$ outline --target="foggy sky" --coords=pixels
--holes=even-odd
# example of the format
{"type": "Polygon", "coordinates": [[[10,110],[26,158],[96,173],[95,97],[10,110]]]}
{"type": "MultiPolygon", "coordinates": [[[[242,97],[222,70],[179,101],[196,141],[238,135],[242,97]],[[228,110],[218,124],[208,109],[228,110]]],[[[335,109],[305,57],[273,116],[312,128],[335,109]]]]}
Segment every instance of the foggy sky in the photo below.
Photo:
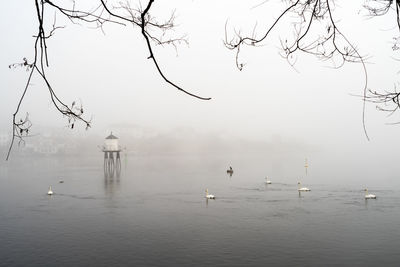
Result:
{"type": "MultiPolygon", "coordinates": [[[[288,143],[302,143],[306,147],[319,148],[305,151],[304,155],[320,165],[320,172],[343,168],[367,175],[369,180],[380,179],[393,181],[399,171],[397,150],[399,144],[400,127],[386,124],[400,121],[400,116],[387,118],[387,114],[376,111],[373,103],[366,106],[366,125],[371,141],[367,141],[362,128],[362,100],[350,94],[362,95],[364,82],[361,64],[347,64],[339,69],[332,69],[330,62],[321,62],[310,56],[299,55],[295,71],[279,54],[279,36],[289,32],[288,22],[283,22],[265,43],[264,47],[244,49],[241,57],[246,65],[242,73],[236,69],[234,60],[235,54],[223,46],[224,26],[227,19],[230,27],[236,26],[250,33],[257,20],[260,33],[270,25],[283,7],[269,2],[259,8],[251,9],[261,1],[175,1],[154,1],[153,14],[168,18],[169,10],[176,10],[178,26],[176,30],[177,35],[188,33],[189,45],[180,45],[177,52],[171,47],[155,47],[155,54],[167,77],[190,92],[206,97],[212,97],[211,101],[202,101],[185,95],[165,83],[158,74],[152,62],[147,59],[148,52],[138,28],[109,25],[104,26],[105,35],[100,31],[73,24],[59,17],[58,23],[67,27],[58,31],[48,42],[50,68],[46,74],[59,96],[68,104],[81,101],[88,116],[93,116],[93,125],[88,134],[94,133],[104,135],[112,130],[116,133],[134,126],[153,129],[162,132],[172,132],[178,128],[189,128],[201,134],[209,133],[219,136],[244,139],[256,142],[273,142],[278,139],[288,143]]],[[[0,69],[0,133],[11,132],[12,115],[29,73],[21,69],[8,69],[9,64],[19,62],[25,57],[33,59],[33,37],[37,28],[33,1],[7,1],[1,10],[0,27],[2,34],[0,61],[3,65],[0,69]]],[[[342,31],[359,49],[362,55],[370,56],[368,62],[369,88],[391,90],[398,80],[398,64],[393,58],[397,54],[391,50],[391,39],[398,35],[393,14],[368,20],[361,6],[362,1],[338,1],[336,13],[342,31]]],[[[55,110],[50,101],[47,90],[39,78],[35,77],[24,102],[20,114],[30,113],[34,131],[40,133],[40,125],[56,129],[64,128],[67,122],[55,110]]],[[[84,127],[78,125],[72,134],[82,134],[84,127]]]]}

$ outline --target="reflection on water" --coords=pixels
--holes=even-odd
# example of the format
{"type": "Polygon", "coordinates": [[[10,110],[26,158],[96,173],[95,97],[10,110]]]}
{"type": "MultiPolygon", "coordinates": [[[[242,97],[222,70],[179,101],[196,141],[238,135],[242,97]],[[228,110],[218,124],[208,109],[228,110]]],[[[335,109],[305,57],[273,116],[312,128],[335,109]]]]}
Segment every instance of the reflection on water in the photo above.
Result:
{"type": "Polygon", "coordinates": [[[50,258],[55,266],[264,266],[327,266],[340,265],[355,266],[364,265],[397,266],[400,259],[398,248],[400,237],[398,222],[400,218],[400,193],[398,189],[374,191],[380,199],[366,201],[360,188],[307,183],[313,188],[313,192],[297,192],[297,178],[284,180],[275,174],[273,184],[265,184],[264,175],[253,174],[250,168],[236,166],[234,179],[226,179],[226,166],[206,165],[203,159],[161,158],[133,159],[125,168],[104,168],[102,157],[90,159],[65,159],[59,160],[39,159],[12,163],[0,171],[0,241],[1,266],[47,266],[50,258]],[[208,200],[203,192],[208,187],[211,193],[216,195],[217,200],[208,200]],[[50,198],[45,194],[51,184],[55,194],[50,198]],[[65,183],[59,184],[60,176],[65,183]]]}
{"type": "Polygon", "coordinates": [[[107,158],[105,156],[104,163],[104,186],[106,194],[110,196],[114,196],[115,192],[119,190],[120,185],[121,169],[121,161],[119,156],[115,159],[115,161],[113,157],[107,158]]]}
{"type": "Polygon", "coordinates": [[[110,195],[112,196],[114,195],[116,191],[118,191],[120,186],[121,170],[117,168],[118,169],[113,170],[109,170],[104,172],[104,190],[105,188],[106,195],[110,195]]]}

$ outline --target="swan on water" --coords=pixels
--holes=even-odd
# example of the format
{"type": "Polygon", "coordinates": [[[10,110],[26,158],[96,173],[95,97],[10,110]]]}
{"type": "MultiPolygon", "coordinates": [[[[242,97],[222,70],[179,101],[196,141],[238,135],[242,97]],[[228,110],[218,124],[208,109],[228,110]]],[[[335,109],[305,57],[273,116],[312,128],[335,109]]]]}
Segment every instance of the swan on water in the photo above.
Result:
{"type": "Polygon", "coordinates": [[[206,189],[205,193],[206,191],[206,199],[215,199],[215,196],[211,194],[208,193],[208,189],[206,189]]]}
{"type": "Polygon", "coordinates": [[[372,194],[368,194],[368,189],[363,190],[366,192],[365,195],[365,199],[376,199],[376,195],[372,194]]]}
{"type": "Polygon", "coordinates": [[[264,178],[266,179],[266,184],[272,184],[272,182],[267,178],[269,177],[264,178]]]}
{"type": "Polygon", "coordinates": [[[53,195],[53,192],[51,186],[49,186],[49,191],[48,189],[47,195],[53,195]]]}
{"type": "Polygon", "coordinates": [[[298,188],[299,186],[298,191],[301,192],[306,192],[311,191],[309,188],[305,187],[300,187],[301,183],[299,181],[298,183],[298,188]]]}

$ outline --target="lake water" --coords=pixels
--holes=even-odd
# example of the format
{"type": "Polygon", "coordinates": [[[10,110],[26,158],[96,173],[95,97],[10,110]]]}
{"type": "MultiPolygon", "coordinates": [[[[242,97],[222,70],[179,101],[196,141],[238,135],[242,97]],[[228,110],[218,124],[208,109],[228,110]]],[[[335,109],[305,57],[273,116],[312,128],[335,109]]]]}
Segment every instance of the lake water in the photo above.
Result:
{"type": "Polygon", "coordinates": [[[246,266],[399,266],[400,258],[400,189],[395,187],[370,188],[370,192],[378,196],[377,200],[364,200],[362,187],[335,185],[303,181],[312,191],[299,195],[297,191],[297,178],[270,176],[273,184],[266,186],[264,178],[248,165],[234,166],[235,172],[231,178],[226,173],[226,164],[221,160],[187,157],[131,158],[122,160],[121,177],[108,178],[104,176],[101,156],[82,159],[16,158],[0,164],[0,266],[246,266]],[[205,188],[216,196],[216,200],[205,200],[205,188]],[[46,196],[49,184],[53,187],[54,196],[46,196]]]}

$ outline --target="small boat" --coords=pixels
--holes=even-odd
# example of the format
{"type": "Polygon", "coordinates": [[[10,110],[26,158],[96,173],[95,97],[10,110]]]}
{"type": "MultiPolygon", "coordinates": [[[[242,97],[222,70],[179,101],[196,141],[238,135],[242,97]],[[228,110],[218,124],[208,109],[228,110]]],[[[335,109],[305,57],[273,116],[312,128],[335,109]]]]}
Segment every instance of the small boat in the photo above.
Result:
{"type": "Polygon", "coordinates": [[[266,182],[264,183],[268,184],[272,184],[272,183],[269,179],[268,181],[268,177],[264,178],[266,179],[266,182]]]}

